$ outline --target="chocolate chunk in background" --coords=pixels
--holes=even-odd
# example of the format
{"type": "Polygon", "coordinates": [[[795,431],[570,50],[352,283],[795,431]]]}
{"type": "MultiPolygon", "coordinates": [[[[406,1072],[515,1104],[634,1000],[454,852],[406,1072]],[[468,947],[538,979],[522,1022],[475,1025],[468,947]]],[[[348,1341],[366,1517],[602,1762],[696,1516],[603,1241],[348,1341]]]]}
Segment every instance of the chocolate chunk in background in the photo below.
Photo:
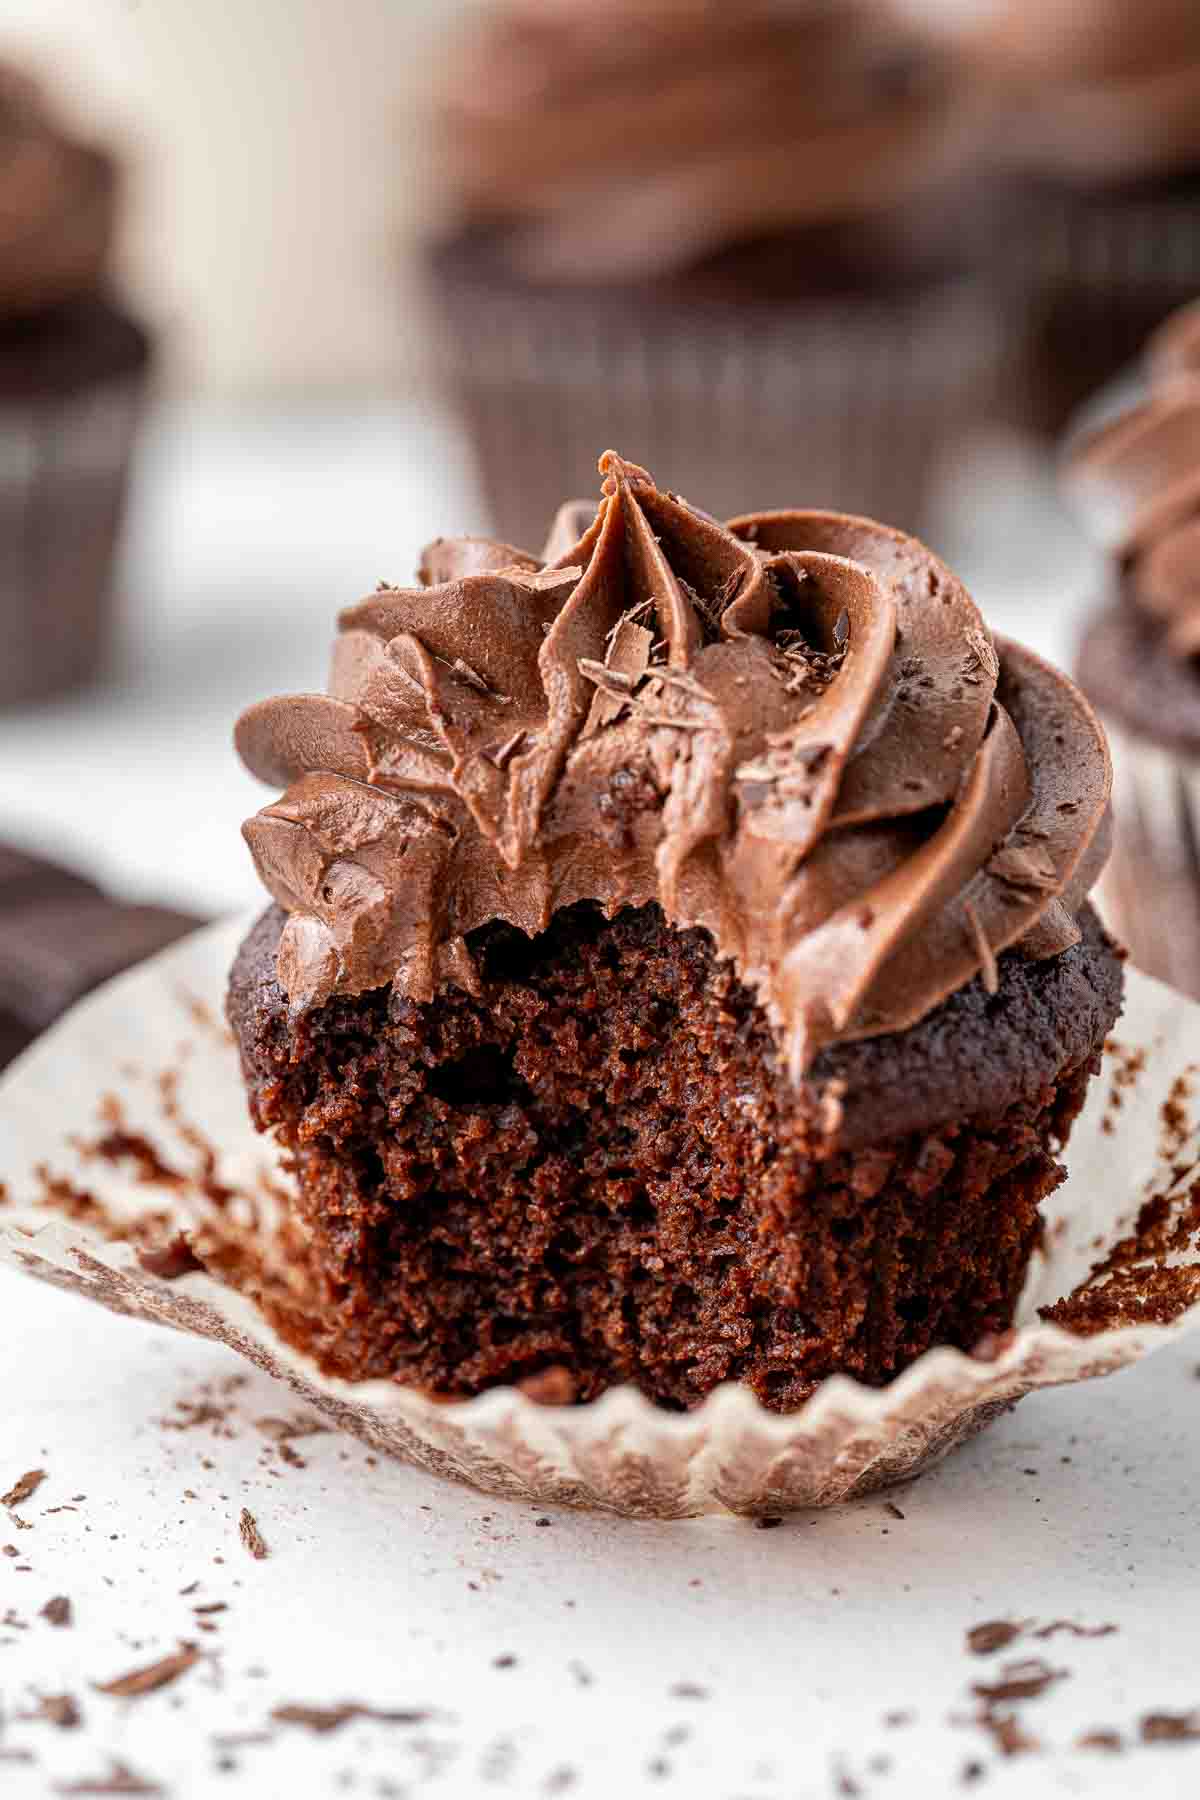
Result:
{"type": "Polygon", "coordinates": [[[32,1039],[93,988],[167,946],[205,922],[193,915],[160,906],[125,904],[106,895],[89,878],[9,845],[0,844],[0,1068],[13,1059],[32,1039]]]}

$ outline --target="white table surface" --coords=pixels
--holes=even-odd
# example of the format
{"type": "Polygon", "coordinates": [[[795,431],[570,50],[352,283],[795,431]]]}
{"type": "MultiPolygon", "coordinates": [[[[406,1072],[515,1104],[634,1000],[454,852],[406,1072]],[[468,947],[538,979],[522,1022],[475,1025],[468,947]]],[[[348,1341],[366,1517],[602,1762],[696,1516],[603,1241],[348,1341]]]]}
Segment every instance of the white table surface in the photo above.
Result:
{"type": "MultiPolygon", "coordinates": [[[[291,1412],[288,1396],[224,1351],[102,1315],[78,1301],[2,1276],[0,1492],[29,1467],[48,1471],[34,1497],[1,1519],[0,1642],[0,1795],[21,1800],[105,1776],[114,1757],[171,1795],[580,1796],[585,1800],[678,1793],[695,1800],[801,1800],[801,1796],[1178,1795],[1200,1790],[1200,1744],[1141,1745],[1139,1719],[1200,1705],[1200,1347],[1182,1346],[1103,1384],[1037,1396],[895,1500],[901,1519],[881,1499],[761,1530],[737,1520],[641,1525],[484,1499],[325,1433],[293,1442],[304,1466],[288,1464],[255,1421],[291,1412]],[[970,1687],[1022,1655],[1040,1655],[1068,1677],[1015,1710],[1039,1749],[1004,1758],[978,1724],[970,1687]],[[1025,1639],[988,1661],[967,1653],[966,1629],[994,1617],[1118,1627],[1104,1638],[1025,1639]],[[354,1718],[327,1735],[270,1720],[274,1707],[347,1702],[430,1715],[411,1723],[354,1718]],[[205,1653],[172,1687],[130,1700],[94,1688],[171,1652],[184,1638],[205,1653]],[[69,1692],[85,1714],[73,1732],[30,1717],[38,1696],[69,1692]],[[271,1554],[253,1561],[237,1537],[241,1508],[255,1514],[271,1554]],[[1076,1746],[1082,1732],[1116,1728],[1129,1746],[1121,1756],[1076,1746]],[[73,1625],[56,1630],[39,1611],[57,1593],[72,1597],[73,1625]],[[220,1416],[179,1431],[186,1406],[215,1399],[220,1416]],[[192,1608],[226,1604],[206,1633],[192,1608]]],[[[261,795],[227,751],[230,719],[248,698],[321,683],[334,610],[383,578],[403,579],[429,535],[484,523],[454,437],[436,417],[398,410],[364,418],[168,419],[156,433],[131,524],[126,642],[111,681],[88,697],[36,715],[0,718],[0,831],[90,863],[120,890],[215,911],[254,900],[255,887],[236,829],[261,795]]],[[[1052,654],[1066,654],[1091,562],[1010,446],[964,462],[937,541],[957,558],[993,621],[1052,654]]]]}

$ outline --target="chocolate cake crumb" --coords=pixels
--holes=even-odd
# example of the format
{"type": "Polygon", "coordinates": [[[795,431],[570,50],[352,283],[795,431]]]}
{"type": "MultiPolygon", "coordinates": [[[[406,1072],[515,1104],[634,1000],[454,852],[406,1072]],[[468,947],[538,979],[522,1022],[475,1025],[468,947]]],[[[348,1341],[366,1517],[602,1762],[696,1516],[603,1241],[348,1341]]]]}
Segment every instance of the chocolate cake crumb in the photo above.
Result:
{"type": "Polygon", "coordinates": [[[0,1496],[0,1504],[12,1508],[20,1505],[32,1497],[47,1477],[44,1469],[32,1469],[21,1475],[4,1495],[0,1496]]]}
{"type": "Polygon", "coordinates": [[[154,1692],[171,1684],[193,1667],[200,1657],[200,1653],[194,1646],[183,1644],[178,1651],[151,1664],[108,1682],[92,1684],[97,1692],[112,1697],[125,1698],[138,1697],[154,1692]]]}
{"type": "Polygon", "coordinates": [[[168,1281],[173,1281],[187,1274],[202,1270],[205,1266],[196,1255],[186,1234],[179,1230],[165,1243],[155,1246],[146,1246],[139,1249],[137,1255],[139,1266],[146,1272],[168,1281]]]}
{"type": "Polygon", "coordinates": [[[970,1629],[966,1636],[967,1648],[971,1653],[982,1656],[991,1655],[1009,1646],[1021,1636],[1025,1628],[1023,1624],[1001,1620],[983,1622],[970,1629]]]}
{"type": "Polygon", "coordinates": [[[822,1052],[801,1095],[779,1066],[768,1021],[702,931],[673,931],[656,907],[628,908],[611,920],[584,903],[561,910],[536,940],[498,923],[471,934],[480,994],[449,986],[430,1007],[377,990],[290,1015],[274,967],[284,915],[272,908],[245,941],[233,972],[229,1000],[256,1123],[302,1157],[289,1287],[262,1293],[262,1309],[281,1335],[342,1379],[397,1378],[450,1398],[570,1368],[578,1403],[626,1380],[668,1408],[693,1408],[722,1380],[741,1380],[773,1411],[794,1410],[835,1370],[882,1384],[934,1342],[970,1348],[1008,1327],[1040,1229],[1040,1203],[1063,1177],[1049,1147],[1068,1133],[1119,1000],[1120,964],[1091,913],[1081,915],[1082,943],[1043,964],[1005,952],[1001,995],[970,983],[900,1039],[876,1038],[822,1052]],[[482,1195],[488,1195],[489,1232],[477,1230],[482,1195]],[[820,1099],[838,1102],[820,1125],[820,1099]]]}
{"type": "Polygon", "coordinates": [[[1183,1714],[1163,1712],[1146,1714],[1139,1720],[1139,1736],[1143,1744],[1173,1744],[1200,1741],[1200,1711],[1193,1710],[1183,1714]]]}
{"type": "Polygon", "coordinates": [[[989,1684],[977,1683],[972,1685],[972,1693],[989,1703],[1010,1702],[1038,1697],[1057,1682],[1067,1678],[1069,1671],[1053,1669],[1040,1658],[1031,1658],[1007,1665],[1002,1669],[1000,1681],[989,1684]]]}
{"type": "Polygon", "coordinates": [[[53,1627],[66,1627],[72,1624],[72,1604],[69,1596],[59,1595],[49,1599],[41,1609],[41,1614],[53,1627]]]}
{"type": "Polygon", "coordinates": [[[892,1502],[885,1502],[885,1510],[894,1518],[901,1521],[905,1520],[906,1516],[902,1510],[892,1502]]]}
{"type": "Polygon", "coordinates": [[[549,1406],[570,1404],[576,1399],[577,1387],[575,1379],[568,1369],[560,1365],[554,1365],[526,1377],[516,1384],[521,1393],[536,1404],[549,1406]]]}
{"type": "Polygon", "coordinates": [[[269,1554],[269,1549],[254,1517],[248,1509],[242,1508],[239,1520],[239,1534],[244,1547],[255,1560],[265,1559],[269,1554]]]}
{"type": "Polygon", "coordinates": [[[1000,1753],[1006,1757],[1035,1752],[1041,1749],[1040,1741],[1025,1732],[1014,1714],[998,1714],[986,1709],[980,1715],[978,1722],[989,1734],[1000,1753]]]}
{"type": "Polygon", "coordinates": [[[510,1653],[505,1653],[492,1658],[492,1667],[499,1670],[506,1670],[517,1666],[518,1658],[510,1653]]]}
{"type": "Polygon", "coordinates": [[[976,1760],[968,1760],[963,1766],[960,1775],[960,1783],[964,1786],[971,1786],[982,1780],[986,1773],[985,1765],[976,1760]]]}
{"type": "Polygon", "coordinates": [[[1098,1750],[1110,1753],[1118,1753],[1124,1750],[1124,1741],[1120,1732],[1110,1728],[1097,1728],[1080,1734],[1074,1741],[1078,1749],[1098,1750]]]}
{"type": "Polygon", "coordinates": [[[783,1525],[784,1521],[782,1517],[777,1515],[761,1515],[754,1520],[754,1524],[757,1529],[764,1530],[774,1529],[783,1525]]]}
{"type": "Polygon", "coordinates": [[[36,1717],[49,1723],[60,1729],[68,1730],[77,1728],[82,1720],[82,1712],[74,1697],[68,1693],[39,1695],[36,1717]]]}

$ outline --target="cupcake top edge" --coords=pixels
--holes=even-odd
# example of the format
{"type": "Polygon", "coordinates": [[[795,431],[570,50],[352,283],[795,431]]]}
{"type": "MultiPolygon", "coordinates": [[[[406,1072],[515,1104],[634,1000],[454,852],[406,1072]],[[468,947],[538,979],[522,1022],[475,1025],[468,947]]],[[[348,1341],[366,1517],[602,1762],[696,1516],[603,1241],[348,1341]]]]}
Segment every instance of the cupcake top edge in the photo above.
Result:
{"type": "Polygon", "coordinates": [[[1094,538],[1113,554],[1120,590],[1176,657],[1190,658],[1200,652],[1200,302],[1172,314],[1147,343],[1144,383],[1138,398],[1072,443],[1065,464],[1065,484],[1094,538]]]}
{"type": "Polygon", "coordinates": [[[993,640],[961,582],[918,540],[864,518],[805,510],[747,515],[726,526],[656,485],[645,469],[606,452],[599,507],[563,509],[539,558],[479,539],[439,540],[422,558],[423,586],[380,589],[341,614],[328,693],[263,701],[238,720],[236,744],[249,770],[285,792],[244,826],[261,881],[289,915],[278,946],[278,976],[294,1011],[389,984],[402,996],[428,1002],[446,981],[477,990],[469,933],[496,919],[536,935],[560,907],[591,900],[607,912],[656,901],[674,926],[704,928],[764,1006],[795,1080],[824,1045],[903,1030],[976,975],[992,988],[1001,950],[1052,956],[1079,940],[1076,918],[1103,860],[1110,774],[1104,738],[1086,702],[1066,678],[1017,646],[993,640]]]}
{"type": "Polygon", "coordinates": [[[18,317],[56,307],[99,287],[111,252],[118,200],[119,176],[116,161],[102,149],[74,138],[59,122],[41,85],[16,67],[0,61],[0,318],[18,317]]]}

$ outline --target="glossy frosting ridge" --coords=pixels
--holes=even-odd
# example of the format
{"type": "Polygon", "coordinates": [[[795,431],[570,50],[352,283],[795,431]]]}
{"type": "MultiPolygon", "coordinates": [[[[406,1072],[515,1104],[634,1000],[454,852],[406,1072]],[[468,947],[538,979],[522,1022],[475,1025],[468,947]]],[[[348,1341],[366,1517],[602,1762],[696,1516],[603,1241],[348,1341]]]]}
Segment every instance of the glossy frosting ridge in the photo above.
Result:
{"type": "Polygon", "coordinates": [[[295,1010],[392,982],[399,993],[426,1002],[445,981],[475,987],[467,934],[494,919],[537,934],[555,910],[586,898],[614,911],[656,900],[675,926],[705,928],[767,1010],[796,1079],[823,1045],[904,1029],[977,974],[993,987],[997,953],[1014,944],[1040,958],[1079,941],[1075,918],[1105,856],[1109,768],[1103,734],[1069,680],[1014,644],[994,641],[958,579],[916,539],[867,520],[818,511],[751,514],[723,527],[609,451],[599,507],[564,506],[540,558],[483,539],[439,540],[423,556],[419,588],[383,588],[341,614],[328,694],[267,700],[242,715],[235,737],[246,766],[285,793],[244,826],[263,883],[290,915],[279,943],[278,976],[295,1010]]]}

